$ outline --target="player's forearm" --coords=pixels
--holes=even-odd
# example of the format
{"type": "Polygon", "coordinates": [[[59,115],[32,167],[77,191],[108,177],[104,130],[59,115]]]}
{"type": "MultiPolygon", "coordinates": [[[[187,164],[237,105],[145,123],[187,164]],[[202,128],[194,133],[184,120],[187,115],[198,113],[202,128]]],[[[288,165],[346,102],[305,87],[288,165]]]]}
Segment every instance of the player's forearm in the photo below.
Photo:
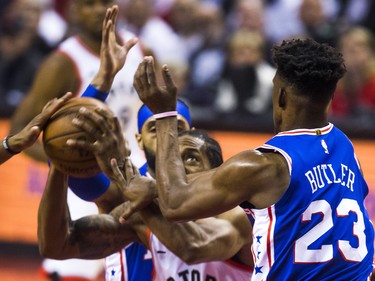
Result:
{"type": "Polygon", "coordinates": [[[204,262],[215,260],[225,260],[230,258],[236,254],[240,247],[234,246],[237,239],[236,234],[229,222],[220,219],[212,218],[205,219],[200,223],[192,221],[183,223],[173,223],[164,218],[158,206],[154,203],[140,211],[141,216],[143,221],[165,246],[185,262],[189,264],[204,262]]]}
{"type": "MultiPolygon", "coordinates": [[[[101,259],[108,256],[116,252],[120,249],[125,247],[132,242],[137,241],[137,237],[132,227],[128,224],[121,225],[115,218],[107,214],[101,214],[97,215],[85,216],[73,222],[71,229],[72,242],[79,248],[79,252],[65,251],[65,258],[101,259]]],[[[75,246],[70,246],[71,248],[75,248],[75,246]]]]}
{"type": "Polygon", "coordinates": [[[179,151],[178,142],[177,119],[173,117],[159,120],[156,123],[157,140],[156,173],[156,182],[160,208],[164,216],[171,220],[179,220],[182,213],[180,208],[187,196],[187,187],[186,189],[187,180],[184,166],[179,151]]]}
{"type": "MultiPolygon", "coordinates": [[[[29,157],[36,161],[41,162],[47,163],[47,157],[44,151],[41,141],[37,140],[32,146],[24,150],[24,153],[29,157]]],[[[32,119],[28,119],[22,120],[17,116],[18,112],[16,112],[16,113],[12,120],[11,121],[11,127],[9,133],[9,135],[14,135],[23,130],[32,119]]]]}
{"type": "Polygon", "coordinates": [[[38,234],[39,250],[42,256],[53,258],[60,258],[60,255],[63,250],[69,231],[69,224],[70,220],[67,202],[67,177],[58,171],[52,166],[49,172],[49,174],[45,189],[41,199],[38,211],[38,234]]]}
{"type": "Polygon", "coordinates": [[[6,146],[10,144],[8,142],[5,144],[4,144],[5,138],[0,145],[0,165],[8,160],[15,155],[10,151],[8,146],[8,150],[6,146]]]}
{"type": "Polygon", "coordinates": [[[96,75],[94,77],[90,84],[94,86],[97,90],[104,92],[109,92],[112,86],[114,78],[114,75],[112,75],[106,71],[100,69],[96,75]]]}
{"type": "Polygon", "coordinates": [[[202,239],[205,239],[205,234],[200,232],[200,229],[196,227],[193,222],[181,223],[174,223],[167,220],[162,214],[158,206],[154,203],[140,211],[140,214],[144,222],[154,235],[172,252],[186,263],[191,263],[200,262],[197,259],[197,254],[199,251],[199,245],[202,245],[202,239]]]}

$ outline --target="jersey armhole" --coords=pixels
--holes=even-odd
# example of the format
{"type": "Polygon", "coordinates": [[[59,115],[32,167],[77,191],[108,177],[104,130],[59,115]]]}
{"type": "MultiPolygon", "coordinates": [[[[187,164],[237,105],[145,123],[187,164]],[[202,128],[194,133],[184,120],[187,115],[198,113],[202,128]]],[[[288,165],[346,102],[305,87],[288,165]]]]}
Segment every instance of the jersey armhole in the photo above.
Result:
{"type": "Polygon", "coordinates": [[[265,144],[260,147],[256,149],[259,151],[264,152],[268,153],[266,152],[272,153],[270,152],[281,154],[279,155],[283,156],[287,163],[289,172],[289,175],[291,175],[292,171],[292,160],[288,153],[281,149],[273,146],[271,145],[265,144]]]}

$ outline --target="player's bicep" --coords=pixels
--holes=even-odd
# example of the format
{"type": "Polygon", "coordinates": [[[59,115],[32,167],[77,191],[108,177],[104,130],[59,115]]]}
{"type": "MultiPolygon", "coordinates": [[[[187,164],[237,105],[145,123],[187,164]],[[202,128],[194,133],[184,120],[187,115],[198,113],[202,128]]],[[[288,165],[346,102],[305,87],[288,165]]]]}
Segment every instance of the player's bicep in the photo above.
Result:
{"type": "Polygon", "coordinates": [[[256,150],[249,150],[238,154],[227,161],[226,165],[222,165],[222,169],[220,175],[216,179],[215,185],[225,190],[226,196],[224,205],[227,206],[234,202],[238,205],[244,201],[248,201],[256,208],[265,208],[277,202],[285,191],[289,183],[290,178],[288,166],[284,158],[279,153],[263,153],[256,150]]]}
{"type": "Polygon", "coordinates": [[[15,132],[20,130],[38,114],[40,113],[47,102],[53,98],[60,97],[69,91],[74,91],[77,86],[77,80],[73,63],[66,57],[61,54],[54,53],[43,62],[39,68],[32,85],[27,94],[17,109],[11,120],[11,131],[15,132]]]}
{"type": "Polygon", "coordinates": [[[73,61],[67,56],[62,53],[56,52],[46,59],[40,67],[31,88],[30,89],[31,95],[36,95],[47,101],[51,99],[56,97],[60,97],[69,91],[75,91],[79,85],[79,79],[73,61]]]}

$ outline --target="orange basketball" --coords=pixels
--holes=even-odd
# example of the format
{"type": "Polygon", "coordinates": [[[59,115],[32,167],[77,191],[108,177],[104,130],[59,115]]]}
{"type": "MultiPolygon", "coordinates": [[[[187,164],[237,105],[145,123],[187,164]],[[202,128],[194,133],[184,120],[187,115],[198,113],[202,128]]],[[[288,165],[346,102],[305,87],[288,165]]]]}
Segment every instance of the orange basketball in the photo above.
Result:
{"type": "Polygon", "coordinates": [[[94,155],[90,152],[71,148],[65,143],[69,139],[76,139],[90,141],[94,141],[94,139],[84,131],[77,127],[72,122],[73,118],[77,115],[79,109],[84,106],[89,109],[94,109],[98,107],[109,109],[107,105],[100,101],[93,98],[84,97],[82,98],[73,98],[70,100],[51,117],[44,130],[43,137],[43,141],[44,149],[51,162],[55,165],[58,170],[70,176],[82,178],[93,176],[101,172],[94,155]]]}

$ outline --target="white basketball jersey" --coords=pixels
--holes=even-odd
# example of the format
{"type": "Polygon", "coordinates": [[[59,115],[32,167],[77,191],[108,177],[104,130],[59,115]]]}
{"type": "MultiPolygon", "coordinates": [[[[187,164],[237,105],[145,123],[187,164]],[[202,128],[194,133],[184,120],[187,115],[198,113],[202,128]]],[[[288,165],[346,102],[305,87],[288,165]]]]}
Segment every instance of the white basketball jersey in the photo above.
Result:
{"type": "Polygon", "coordinates": [[[154,276],[153,280],[158,281],[192,281],[196,280],[223,281],[247,281],[251,280],[252,272],[252,267],[244,266],[229,260],[227,261],[215,261],[188,265],[175,255],[166,247],[162,244],[156,236],[150,233],[150,244],[154,269],[154,276]]]}
{"type": "MultiPolygon", "coordinates": [[[[136,141],[135,136],[137,132],[137,114],[138,110],[142,104],[133,86],[133,78],[136,70],[143,57],[143,53],[138,43],[130,51],[127,56],[125,65],[115,77],[111,90],[106,102],[118,118],[123,129],[131,150],[131,156],[135,165],[140,165],[144,163],[144,154],[139,148],[136,141]]],[[[64,54],[71,59],[75,66],[75,70],[80,81],[80,85],[76,95],[81,95],[92,80],[99,69],[100,62],[100,58],[89,49],[81,40],[78,36],[67,38],[60,46],[58,51],[64,54]]],[[[133,34],[123,30],[118,33],[123,42],[133,37],[133,34]]]]}

